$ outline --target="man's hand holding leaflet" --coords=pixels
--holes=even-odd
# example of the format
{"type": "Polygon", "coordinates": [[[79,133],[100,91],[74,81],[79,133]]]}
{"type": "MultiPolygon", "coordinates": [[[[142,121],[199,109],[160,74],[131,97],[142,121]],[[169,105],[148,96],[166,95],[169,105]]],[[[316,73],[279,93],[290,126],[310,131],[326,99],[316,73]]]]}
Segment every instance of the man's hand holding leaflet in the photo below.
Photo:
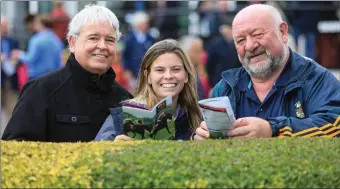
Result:
{"type": "Polygon", "coordinates": [[[208,128],[210,135],[211,138],[226,138],[229,130],[232,126],[233,122],[235,121],[235,117],[228,97],[224,96],[225,97],[210,98],[199,101],[199,105],[201,109],[204,120],[208,128]]]}

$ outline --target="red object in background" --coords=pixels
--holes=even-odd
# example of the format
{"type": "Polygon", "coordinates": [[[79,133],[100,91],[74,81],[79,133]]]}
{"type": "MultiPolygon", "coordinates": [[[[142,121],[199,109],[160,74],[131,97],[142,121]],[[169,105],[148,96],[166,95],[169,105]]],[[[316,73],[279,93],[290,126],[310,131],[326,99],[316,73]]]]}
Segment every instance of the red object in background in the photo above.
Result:
{"type": "Polygon", "coordinates": [[[52,28],[56,34],[62,41],[66,39],[66,35],[70,18],[69,17],[65,12],[63,8],[61,7],[54,7],[50,15],[53,21],[52,22],[52,28]]]}
{"type": "Polygon", "coordinates": [[[28,80],[29,76],[28,78],[28,70],[26,65],[24,64],[19,64],[17,68],[18,85],[19,91],[21,91],[21,90],[28,80]]]}
{"type": "Polygon", "coordinates": [[[202,86],[203,90],[204,98],[209,98],[209,93],[211,89],[211,87],[209,83],[209,79],[207,74],[205,68],[207,61],[208,54],[205,50],[202,54],[202,65],[198,65],[198,72],[199,76],[202,86]]]}
{"type": "Polygon", "coordinates": [[[208,54],[205,50],[202,55],[202,62],[204,66],[206,66],[208,55],[208,54]]]}
{"type": "Polygon", "coordinates": [[[317,54],[316,59],[320,64],[328,69],[340,69],[340,61],[339,63],[340,55],[340,33],[321,33],[318,38],[316,47],[318,53],[317,54]]]}
{"type": "Polygon", "coordinates": [[[130,88],[129,87],[129,84],[127,80],[125,78],[123,67],[119,64],[112,64],[112,68],[116,74],[116,76],[115,80],[126,89],[130,88]]]}
{"type": "Polygon", "coordinates": [[[208,77],[205,75],[200,75],[200,78],[203,90],[204,98],[209,98],[209,93],[211,89],[211,87],[209,83],[208,77]]]}

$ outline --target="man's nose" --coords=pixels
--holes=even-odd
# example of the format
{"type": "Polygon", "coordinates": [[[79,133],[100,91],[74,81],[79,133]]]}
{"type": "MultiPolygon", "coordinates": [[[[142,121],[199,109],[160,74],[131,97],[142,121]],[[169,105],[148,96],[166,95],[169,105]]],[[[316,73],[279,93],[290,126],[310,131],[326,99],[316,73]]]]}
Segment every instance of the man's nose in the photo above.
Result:
{"type": "Polygon", "coordinates": [[[249,52],[253,52],[259,45],[257,41],[252,39],[253,38],[248,38],[246,41],[245,50],[249,52]]]}
{"type": "Polygon", "coordinates": [[[107,45],[106,44],[105,39],[102,39],[98,41],[97,46],[98,48],[103,49],[107,49],[107,45]]]}

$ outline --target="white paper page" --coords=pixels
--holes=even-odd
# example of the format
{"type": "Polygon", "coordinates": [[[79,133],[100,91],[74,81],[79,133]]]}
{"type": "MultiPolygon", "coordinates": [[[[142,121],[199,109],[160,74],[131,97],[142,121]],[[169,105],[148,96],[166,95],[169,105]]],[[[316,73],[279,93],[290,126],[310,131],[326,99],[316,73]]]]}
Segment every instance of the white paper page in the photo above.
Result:
{"type": "Polygon", "coordinates": [[[216,98],[205,99],[198,102],[202,105],[200,106],[204,120],[205,121],[210,133],[215,132],[222,132],[225,138],[227,135],[228,130],[232,127],[232,123],[235,121],[235,117],[228,97],[218,97],[216,98]]]}

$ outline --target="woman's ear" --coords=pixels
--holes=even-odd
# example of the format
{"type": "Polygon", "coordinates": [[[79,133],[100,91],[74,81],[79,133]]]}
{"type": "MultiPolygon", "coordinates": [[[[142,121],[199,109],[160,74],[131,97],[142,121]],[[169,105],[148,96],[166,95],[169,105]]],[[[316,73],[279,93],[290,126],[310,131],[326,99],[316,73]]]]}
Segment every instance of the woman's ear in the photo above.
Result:
{"type": "Polygon", "coordinates": [[[148,76],[148,74],[147,70],[144,70],[144,75],[147,79],[148,84],[151,84],[151,82],[148,76]]]}
{"type": "Polygon", "coordinates": [[[74,53],[75,49],[75,40],[76,42],[75,38],[75,36],[74,38],[71,34],[71,36],[69,36],[68,40],[70,52],[73,53],[74,53]]]}
{"type": "Polygon", "coordinates": [[[188,74],[187,72],[185,79],[185,83],[188,83],[188,74]]]}

